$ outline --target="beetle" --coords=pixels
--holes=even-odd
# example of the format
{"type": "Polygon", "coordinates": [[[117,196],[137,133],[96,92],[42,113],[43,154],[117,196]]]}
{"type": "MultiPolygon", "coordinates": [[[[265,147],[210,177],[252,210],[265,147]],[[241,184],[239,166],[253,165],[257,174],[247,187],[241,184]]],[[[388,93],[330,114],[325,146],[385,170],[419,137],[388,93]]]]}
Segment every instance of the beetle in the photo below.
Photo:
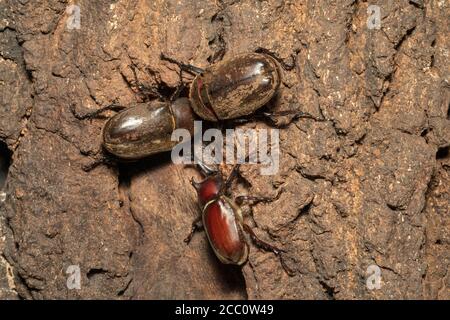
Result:
{"type": "Polygon", "coordinates": [[[281,253],[285,251],[258,238],[249,225],[244,222],[242,211],[240,205],[245,201],[262,202],[268,202],[274,199],[269,198],[248,196],[239,196],[233,199],[227,195],[232,181],[238,173],[239,168],[239,164],[234,167],[229,177],[225,180],[220,172],[212,169],[199,161],[198,165],[205,178],[202,182],[197,182],[192,178],[191,182],[198,194],[198,202],[203,213],[193,221],[191,231],[184,241],[188,244],[191,240],[196,230],[200,229],[199,224],[201,222],[211,246],[215,254],[220,261],[225,264],[243,265],[247,262],[249,253],[249,244],[244,234],[248,234],[255,244],[264,250],[273,252],[279,258],[283,268],[292,277],[293,271],[288,268],[282,259],[281,253]]]}
{"type": "Polygon", "coordinates": [[[274,54],[265,49],[259,48],[257,52],[240,54],[212,65],[205,70],[184,64],[162,54],[161,59],[177,64],[183,70],[196,75],[191,84],[189,92],[189,99],[194,112],[202,119],[215,122],[221,120],[234,119],[251,114],[269,102],[278,91],[281,81],[280,63],[286,70],[290,70],[293,66],[288,65],[274,54]]]}
{"type": "MultiPolygon", "coordinates": [[[[161,54],[161,59],[177,64],[180,68],[180,80],[182,70],[196,75],[189,89],[189,98],[178,97],[182,89],[182,85],[176,90],[172,98],[168,101],[153,91],[153,95],[158,96],[160,101],[151,101],[137,104],[129,108],[116,105],[110,105],[85,116],[78,115],[72,108],[72,113],[79,119],[91,118],[106,110],[125,109],[119,112],[105,123],[102,135],[104,148],[111,154],[119,158],[129,160],[137,160],[157,153],[171,150],[177,142],[171,140],[172,131],[179,128],[187,129],[192,135],[193,129],[193,123],[196,115],[205,120],[216,122],[221,120],[234,119],[251,114],[269,102],[278,91],[281,81],[281,73],[278,64],[287,70],[291,70],[295,64],[295,58],[292,64],[286,63],[275,54],[265,49],[259,48],[257,52],[241,54],[220,62],[204,69],[182,63],[161,54]]],[[[308,114],[297,111],[282,113],[265,113],[264,116],[272,116],[294,114],[298,117],[313,117],[308,114]]],[[[137,76],[134,68],[132,68],[137,83],[137,76]]],[[[138,89],[144,89],[140,84],[138,89]]]]}
{"type": "Polygon", "coordinates": [[[173,130],[182,128],[186,129],[192,134],[194,130],[194,121],[195,117],[193,113],[187,98],[179,98],[172,102],[164,102],[155,100],[145,103],[140,103],[134,106],[128,108],[118,113],[107,121],[103,129],[103,145],[106,150],[112,154],[123,159],[132,160],[139,159],[157,153],[171,150],[178,142],[170,140],[173,130]]]}

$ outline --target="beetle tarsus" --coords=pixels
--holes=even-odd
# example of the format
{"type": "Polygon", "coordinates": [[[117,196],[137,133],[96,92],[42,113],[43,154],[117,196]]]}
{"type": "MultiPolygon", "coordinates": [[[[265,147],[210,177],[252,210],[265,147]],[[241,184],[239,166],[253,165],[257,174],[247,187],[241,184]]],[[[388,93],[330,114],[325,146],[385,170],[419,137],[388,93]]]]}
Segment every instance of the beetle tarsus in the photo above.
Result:
{"type": "Polygon", "coordinates": [[[258,237],[251,228],[247,224],[243,224],[243,229],[249,234],[256,246],[257,246],[263,249],[263,250],[273,252],[279,259],[282,266],[286,273],[290,276],[294,276],[295,272],[287,266],[283,259],[281,255],[281,253],[285,253],[286,251],[268,243],[258,238],[258,237]]]}
{"type": "Polygon", "coordinates": [[[258,237],[251,228],[251,227],[246,224],[243,224],[244,231],[246,231],[250,236],[256,245],[266,251],[270,251],[278,255],[280,252],[284,252],[284,250],[278,248],[258,238],[258,237]]]}
{"type": "Polygon", "coordinates": [[[239,125],[247,123],[253,121],[253,119],[243,118],[238,118],[234,119],[228,119],[223,121],[232,125],[239,125]]]}
{"type": "Polygon", "coordinates": [[[203,73],[206,71],[203,69],[189,64],[185,64],[179,61],[165,55],[166,54],[161,53],[160,57],[161,59],[177,65],[179,66],[179,68],[194,75],[198,75],[203,73]]]}
{"type": "Polygon", "coordinates": [[[283,110],[285,111],[263,112],[256,114],[252,115],[252,119],[244,118],[231,119],[227,119],[228,122],[238,125],[253,121],[256,119],[268,119],[273,122],[273,118],[285,116],[293,116],[294,119],[306,118],[307,119],[312,119],[316,121],[321,122],[325,121],[325,119],[316,117],[308,113],[296,110],[283,110]]]}
{"type": "Polygon", "coordinates": [[[322,118],[318,118],[308,113],[302,112],[303,111],[291,110],[284,110],[286,111],[267,112],[263,112],[263,115],[270,118],[273,117],[288,116],[292,116],[296,119],[303,118],[312,119],[318,121],[326,121],[322,118]]]}
{"type": "Polygon", "coordinates": [[[70,109],[74,117],[79,120],[83,120],[92,119],[100,117],[102,113],[109,110],[118,112],[126,108],[127,107],[119,105],[115,104],[112,104],[105,107],[99,109],[95,111],[84,114],[81,114],[76,111],[75,106],[74,104],[70,104],[70,109]]]}
{"type": "Polygon", "coordinates": [[[293,70],[295,68],[296,64],[296,58],[294,54],[291,54],[290,57],[292,61],[286,63],[286,59],[282,59],[279,55],[274,52],[273,52],[268,49],[261,47],[257,47],[255,50],[256,53],[260,53],[265,54],[270,56],[280,63],[281,66],[287,71],[293,70]]]}
{"type": "Polygon", "coordinates": [[[196,231],[200,229],[199,223],[201,220],[202,219],[201,216],[198,216],[192,223],[191,230],[187,237],[184,240],[185,243],[188,244],[189,244],[192,239],[192,238],[196,231]]]}
{"type": "Polygon", "coordinates": [[[104,165],[112,166],[116,165],[116,161],[109,156],[105,154],[102,152],[101,156],[100,156],[96,158],[91,162],[87,164],[82,166],[82,168],[85,172],[89,172],[91,171],[100,165],[106,164],[104,165]]]}

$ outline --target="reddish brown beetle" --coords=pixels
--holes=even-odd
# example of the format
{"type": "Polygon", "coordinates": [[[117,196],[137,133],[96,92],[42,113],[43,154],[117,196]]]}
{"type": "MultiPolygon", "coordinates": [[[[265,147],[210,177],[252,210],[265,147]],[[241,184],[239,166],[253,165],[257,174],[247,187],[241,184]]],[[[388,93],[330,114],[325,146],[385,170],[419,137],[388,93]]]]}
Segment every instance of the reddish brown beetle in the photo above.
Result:
{"type": "Polygon", "coordinates": [[[243,201],[264,202],[274,200],[270,198],[246,196],[241,196],[231,199],[227,194],[227,190],[230,186],[239,169],[239,165],[235,166],[232,172],[226,181],[224,181],[222,174],[209,168],[205,165],[201,163],[198,165],[206,178],[200,182],[191,181],[197,191],[199,204],[202,210],[202,214],[192,223],[192,230],[184,242],[189,243],[193,235],[198,228],[201,220],[211,246],[217,257],[222,263],[229,264],[242,265],[248,260],[249,246],[245,233],[249,235],[255,244],[267,251],[271,251],[280,258],[281,263],[283,267],[290,276],[294,274],[285,264],[281,256],[283,250],[258,238],[251,228],[244,221],[240,205],[243,201]]]}

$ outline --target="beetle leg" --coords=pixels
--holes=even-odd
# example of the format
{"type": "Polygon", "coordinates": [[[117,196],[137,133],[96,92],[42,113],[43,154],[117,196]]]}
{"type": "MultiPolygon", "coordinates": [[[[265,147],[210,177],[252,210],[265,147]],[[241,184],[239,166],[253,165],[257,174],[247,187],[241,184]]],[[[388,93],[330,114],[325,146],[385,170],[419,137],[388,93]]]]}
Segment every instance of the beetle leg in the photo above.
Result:
{"type": "MultiPolygon", "coordinates": [[[[238,176],[240,172],[239,172],[241,164],[239,163],[235,165],[234,166],[230,174],[226,180],[223,186],[221,192],[220,190],[220,195],[227,194],[229,193],[229,190],[234,179],[238,176]]],[[[244,160],[244,163],[247,163],[249,160],[249,155],[247,155],[244,160]]]]}
{"type": "Polygon", "coordinates": [[[195,66],[189,64],[185,64],[167,56],[165,54],[161,53],[160,57],[161,59],[177,65],[178,65],[180,69],[190,73],[194,75],[198,75],[203,73],[206,71],[205,70],[195,66]]]}
{"type": "Polygon", "coordinates": [[[270,56],[280,63],[281,66],[287,71],[293,70],[296,65],[296,58],[294,54],[290,54],[291,60],[290,62],[286,62],[286,59],[283,59],[279,57],[279,55],[273,52],[268,49],[260,47],[257,47],[255,50],[256,53],[260,53],[265,54],[270,56]]]}
{"type": "Polygon", "coordinates": [[[203,217],[199,216],[192,222],[192,225],[191,230],[189,234],[184,240],[185,243],[188,244],[189,244],[192,238],[196,231],[203,227],[200,225],[199,224],[202,218],[203,217]]]}
{"type": "Polygon", "coordinates": [[[176,89],[172,95],[171,94],[170,101],[172,102],[179,98],[179,97],[181,93],[185,88],[185,87],[184,83],[180,83],[182,84],[178,85],[176,89]]]}
{"type": "Polygon", "coordinates": [[[173,94],[171,96],[169,101],[172,102],[173,102],[177,99],[178,99],[181,93],[185,88],[185,84],[183,82],[182,74],[183,70],[181,68],[179,73],[180,81],[180,82],[173,94]]]}
{"type": "Polygon", "coordinates": [[[291,110],[284,110],[286,111],[267,112],[257,113],[251,116],[251,119],[247,118],[243,118],[229,119],[225,120],[229,123],[232,123],[236,125],[242,124],[253,121],[256,119],[265,119],[269,118],[272,122],[273,121],[272,117],[279,117],[293,115],[294,119],[305,118],[313,119],[317,121],[324,121],[326,120],[322,118],[318,118],[308,113],[302,112],[303,111],[291,110]]]}
{"type": "Polygon", "coordinates": [[[278,257],[283,268],[289,276],[294,276],[295,274],[296,273],[287,266],[282,258],[281,253],[285,251],[274,246],[258,238],[256,234],[253,231],[247,224],[243,224],[243,228],[250,236],[255,244],[256,245],[266,251],[270,251],[272,252],[278,257]]]}
{"type": "Polygon", "coordinates": [[[141,95],[144,97],[144,100],[148,98],[149,97],[156,97],[162,101],[166,100],[165,99],[155,88],[148,87],[142,84],[138,79],[136,69],[136,67],[133,63],[129,66],[133,73],[134,81],[134,85],[137,89],[138,92],[134,92],[141,95]]]}
{"type": "Polygon", "coordinates": [[[234,125],[244,124],[252,121],[252,119],[244,118],[238,118],[234,119],[229,119],[225,120],[226,122],[231,124],[234,125]]]}
{"type": "Polygon", "coordinates": [[[240,164],[236,164],[233,168],[230,174],[223,185],[222,189],[220,193],[221,194],[228,194],[230,188],[233,181],[237,176],[239,174],[240,164]]]}
{"type": "Polygon", "coordinates": [[[87,164],[82,166],[82,169],[86,172],[88,172],[94,169],[100,165],[105,164],[109,166],[113,166],[117,164],[117,161],[108,154],[105,154],[103,151],[100,156],[96,158],[91,162],[87,164]]]}
{"type": "Polygon", "coordinates": [[[302,112],[303,111],[291,110],[285,110],[285,111],[265,112],[261,113],[266,117],[273,117],[286,116],[293,115],[295,119],[304,118],[315,119],[313,120],[320,121],[325,121],[324,119],[318,118],[308,113],[302,112]]]}
{"type": "Polygon", "coordinates": [[[266,251],[270,251],[277,255],[278,255],[282,252],[286,252],[285,251],[274,246],[258,238],[257,236],[251,228],[251,227],[246,224],[243,224],[244,231],[246,231],[250,236],[256,245],[266,251]]]}
{"type": "Polygon", "coordinates": [[[95,111],[84,114],[80,114],[75,108],[75,104],[70,104],[70,109],[75,118],[82,120],[97,118],[104,112],[108,110],[116,111],[117,112],[122,110],[126,108],[127,107],[119,105],[115,104],[112,104],[105,107],[99,109],[95,111]]]}

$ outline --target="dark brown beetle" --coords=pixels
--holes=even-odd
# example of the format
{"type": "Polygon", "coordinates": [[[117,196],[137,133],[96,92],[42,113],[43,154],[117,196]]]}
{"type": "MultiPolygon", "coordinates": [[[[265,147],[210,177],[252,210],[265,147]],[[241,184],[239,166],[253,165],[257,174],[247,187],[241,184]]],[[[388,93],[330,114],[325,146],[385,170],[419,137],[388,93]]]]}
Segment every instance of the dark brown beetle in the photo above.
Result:
{"type": "MultiPolygon", "coordinates": [[[[168,101],[154,101],[138,104],[118,113],[107,121],[103,130],[103,144],[106,150],[117,157],[130,160],[139,159],[157,153],[171,150],[177,142],[170,139],[173,130],[183,128],[193,132],[194,112],[203,119],[210,121],[233,119],[251,114],[264,105],[275,95],[280,85],[281,79],[280,71],[276,61],[286,69],[292,68],[272,53],[263,49],[258,49],[264,53],[249,53],[239,55],[213,65],[205,70],[189,65],[184,64],[161,54],[161,58],[178,65],[182,71],[186,71],[196,75],[190,88],[189,99],[185,98],[172,99],[168,101]]],[[[79,116],[72,110],[77,117],[83,119],[95,116],[105,110],[125,107],[113,105],[99,110],[89,115],[79,116]]],[[[307,115],[300,112],[295,112],[298,116],[307,115]]],[[[133,70],[137,82],[135,70],[133,70]]]]}
{"type": "Polygon", "coordinates": [[[123,159],[139,159],[157,153],[171,150],[178,142],[170,140],[173,130],[182,128],[186,129],[192,134],[194,130],[194,115],[187,98],[180,98],[172,102],[163,102],[156,100],[151,101],[147,103],[141,103],[123,110],[108,120],[103,129],[103,144],[106,150],[112,154],[123,159]]]}
{"type": "Polygon", "coordinates": [[[274,58],[266,54],[256,53],[249,53],[236,56],[224,61],[217,63],[196,76],[191,84],[189,96],[192,107],[197,115],[206,120],[213,121],[232,119],[245,116],[251,114],[269,102],[271,98],[275,95],[280,85],[281,77],[277,63],[274,58]]]}
{"type": "Polygon", "coordinates": [[[235,166],[232,172],[225,182],[221,173],[213,170],[201,163],[198,164],[203,174],[207,177],[201,182],[191,181],[198,194],[198,199],[202,213],[192,224],[192,230],[184,242],[189,243],[193,235],[198,228],[201,220],[211,246],[217,257],[222,263],[240,265],[244,264],[248,259],[249,249],[249,245],[244,233],[248,234],[257,246],[272,252],[279,257],[282,265],[285,270],[290,276],[294,274],[285,264],[281,256],[282,250],[258,238],[251,228],[244,221],[242,212],[239,205],[244,201],[251,201],[255,202],[264,201],[270,201],[274,199],[261,197],[243,196],[236,197],[234,200],[226,195],[233,179],[237,174],[240,165],[235,166]]]}

